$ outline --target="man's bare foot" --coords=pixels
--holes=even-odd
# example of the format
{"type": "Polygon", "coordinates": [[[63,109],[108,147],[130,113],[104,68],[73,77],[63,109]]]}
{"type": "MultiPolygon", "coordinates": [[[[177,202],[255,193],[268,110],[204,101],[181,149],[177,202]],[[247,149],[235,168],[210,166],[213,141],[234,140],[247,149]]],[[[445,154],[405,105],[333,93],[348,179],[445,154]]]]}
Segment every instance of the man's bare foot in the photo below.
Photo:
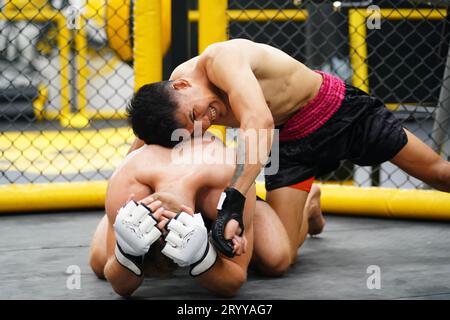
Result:
{"type": "Polygon", "coordinates": [[[321,210],[320,203],[321,189],[315,184],[313,184],[309,194],[305,208],[308,214],[308,233],[312,236],[319,234],[323,231],[325,224],[326,223],[321,210]]]}

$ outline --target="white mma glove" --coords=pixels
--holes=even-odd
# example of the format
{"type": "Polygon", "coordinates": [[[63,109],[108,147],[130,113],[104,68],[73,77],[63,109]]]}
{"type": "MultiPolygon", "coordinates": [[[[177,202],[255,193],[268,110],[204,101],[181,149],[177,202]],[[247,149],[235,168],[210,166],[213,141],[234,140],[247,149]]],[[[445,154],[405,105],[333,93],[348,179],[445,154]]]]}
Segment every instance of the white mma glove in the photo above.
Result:
{"type": "Polygon", "coordinates": [[[166,243],[161,252],[165,255],[170,258],[181,267],[190,266],[190,276],[197,276],[209,270],[216,262],[217,254],[214,248],[210,243],[208,237],[208,232],[204,224],[204,222],[200,213],[195,214],[192,216],[185,212],[181,212],[174,218],[170,220],[166,227],[169,232],[165,238],[166,243]]]}
{"type": "Polygon", "coordinates": [[[120,264],[138,276],[142,276],[142,271],[144,256],[149,250],[151,245],[162,235],[161,231],[157,228],[157,221],[153,216],[151,210],[142,204],[138,204],[134,201],[129,201],[127,204],[119,209],[114,225],[116,240],[116,245],[115,254],[117,259],[120,264]]]}

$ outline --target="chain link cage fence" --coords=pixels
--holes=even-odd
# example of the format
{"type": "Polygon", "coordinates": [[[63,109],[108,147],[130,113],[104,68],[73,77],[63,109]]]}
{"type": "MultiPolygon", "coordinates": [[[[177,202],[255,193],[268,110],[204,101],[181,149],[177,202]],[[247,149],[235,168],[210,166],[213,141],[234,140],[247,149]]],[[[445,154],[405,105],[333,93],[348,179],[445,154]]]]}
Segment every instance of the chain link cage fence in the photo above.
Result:
{"type": "Polygon", "coordinates": [[[130,16],[131,0],[117,0],[113,1],[99,0],[76,1],[60,0],[47,1],[39,0],[2,0],[0,6],[0,173],[0,184],[12,184],[106,180],[124,157],[133,138],[126,121],[125,108],[134,88],[134,73],[132,65],[132,20],[130,16]]]}
{"type": "MultiPolygon", "coordinates": [[[[106,180],[126,154],[134,137],[125,119],[125,107],[134,89],[132,0],[88,0],[84,1],[2,0],[0,4],[0,173],[0,185],[13,184],[106,180]]],[[[245,38],[275,46],[312,68],[329,72],[383,100],[407,128],[448,158],[449,107],[447,99],[450,86],[444,72],[448,54],[448,16],[445,7],[407,1],[367,1],[351,2],[278,0],[272,1],[244,0],[229,0],[227,14],[229,20],[227,33],[229,38],[245,38]]],[[[401,188],[419,188],[421,184],[387,162],[379,167],[361,168],[344,162],[340,168],[323,180],[335,180],[362,186],[378,186],[401,188]]],[[[198,54],[197,22],[191,20],[189,27],[189,50],[187,56],[198,54]]],[[[162,27],[171,29],[168,20],[171,1],[162,0],[162,27]]],[[[166,54],[164,74],[165,79],[175,65],[178,56],[172,49],[172,58],[166,54]]],[[[197,1],[189,0],[186,7],[192,12],[198,10],[197,1]]],[[[168,49],[170,40],[165,35],[163,47],[165,53],[168,49]]]]}
{"type": "MultiPolygon", "coordinates": [[[[309,1],[276,0],[272,1],[250,1],[230,0],[227,13],[229,19],[228,38],[245,38],[275,46],[312,68],[328,72],[381,99],[389,109],[393,110],[405,127],[431,146],[445,158],[449,158],[448,134],[450,130],[450,111],[447,91],[450,87],[448,76],[443,75],[448,53],[448,16],[443,1],[435,1],[431,4],[411,1],[309,1]]],[[[376,167],[358,167],[344,161],[339,169],[321,179],[362,186],[377,186],[399,188],[426,188],[418,180],[407,175],[389,162],[376,167]]]]}

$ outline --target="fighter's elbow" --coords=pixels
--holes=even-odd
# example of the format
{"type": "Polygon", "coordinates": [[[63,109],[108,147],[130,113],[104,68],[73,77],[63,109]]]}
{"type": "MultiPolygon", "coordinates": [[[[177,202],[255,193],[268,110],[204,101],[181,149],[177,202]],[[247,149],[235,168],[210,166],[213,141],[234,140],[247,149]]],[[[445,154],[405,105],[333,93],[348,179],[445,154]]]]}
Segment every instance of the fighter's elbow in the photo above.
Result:
{"type": "Polygon", "coordinates": [[[269,130],[274,128],[274,122],[273,118],[270,114],[268,115],[253,115],[245,118],[241,123],[241,128],[245,129],[254,128],[261,129],[265,129],[269,130]]]}
{"type": "Polygon", "coordinates": [[[136,289],[134,288],[129,288],[121,286],[113,286],[113,290],[119,295],[124,298],[130,298],[132,294],[133,294],[136,289]]]}
{"type": "Polygon", "coordinates": [[[263,127],[266,129],[274,129],[275,125],[274,127],[274,121],[272,116],[270,115],[269,115],[263,118],[263,127]]]}
{"type": "Polygon", "coordinates": [[[236,271],[231,279],[220,286],[215,288],[216,294],[225,298],[230,298],[235,297],[239,290],[246,281],[247,277],[245,272],[241,270],[240,271],[236,271]]]}
{"type": "Polygon", "coordinates": [[[110,284],[114,292],[124,298],[129,298],[137,289],[140,286],[141,280],[130,279],[129,277],[125,277],[121,272],[118,272],[107,266],[105,269],[105,278],[110,284]]]}

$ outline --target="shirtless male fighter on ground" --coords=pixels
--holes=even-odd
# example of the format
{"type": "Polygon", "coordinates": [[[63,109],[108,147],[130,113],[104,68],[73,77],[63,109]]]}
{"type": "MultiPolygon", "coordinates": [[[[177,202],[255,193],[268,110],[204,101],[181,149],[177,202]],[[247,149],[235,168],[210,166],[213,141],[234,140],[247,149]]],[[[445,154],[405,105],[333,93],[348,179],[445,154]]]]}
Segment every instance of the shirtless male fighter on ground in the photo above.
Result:
{"type": "MultiPolygon", "coordinates": [[[[129,296],[140,286],[145,275],[160,275],[174,270],[175,264],[180,264],[179,258],[184,266],[191,265],[191,275],[196,276],[201,285],[213,292],[223,296],[233,296],[245,281],[249,262],[253,252],[253,261],[257,269],[264,274],[273,276],[282,274],[290,265],[289,240],[280,220],[267,203],[256,201],[254,185],[248,190],[244,210],[245,238],[241,238],[231,233],[226,235],[233,243],[234,252],[239,256],[231,258],[216,253],[213,247],[209,245],[207,234],[203,227],[196,227],[197,220],[186,221],[187,216],[177,216],[175,212],[184,211],[192,215],[192,208],[196,208],[196,212],[201,212],[205,220],[216,220],[216,205],[223,189],[229,184],[235,168],[234,162],[224,161],[225,147],[218,139],[200,139],[184,142],[192,147],[187,152],[200,154],[199,162],[174,162],[173,150],[155,145],[146,145],[130,153],[114,173],[109,181],[106,199],[106,214],[99,224],[92,241],[90,263],[93,270],[98,277],[107,279],[117,293],[123,296],[129,296]],[[200,237],[190,239],[189,244],[184,247],[180,237],[185,230],[185,234],[200,232],[200,237]],[[180,232],[160,236],[166,224],[168,229],[180,232]],[[128,202],[130,195],[143,204],[138,206],[132,201],[128,202]],[[199,249],[188,247],[194,240],[198,240],[197,244],[199,249]],[[187,227],[177,225],[180,218],[187,227]],[[190,207],[181,207],[180,202],[190,207]],[[183,248],[184,252],[177,252],[179,248],[183,248]]],[[[314,211],[314,216],[309,221],[313,233],[319,233],[323,227],[321,211],[314,211]]],[[[307,237],[305,232],[302,242],[307,237]]]]}
{"type": "MultiPolygon", "coordinates": [[[[331,75],[312,70],[283,52],[271,46],[242,39],[236,39],[211,45],[200,55],[178,66],[171,75],[170,80],[146,85],[140,88],[133,98],[128,110],[134,132],[137,137],[133,147],[138,147],[144,143],[170,146],[178,142],[170,139],[174,129],[183,128],[192,133],[196,121],[201,122],[204,131],[214,124],[238,128],[243,136],[250,130],[279,128],[279,170],[275,175],[265,175],[268,202],[280,218],[289,236],[292,257],[296,257],[299,232],[306,217],[302,213],[314,177],[330,172],[337,168],[341,160],[347,159],[358,165],[365,166],[375,165],[389,160],[409,174],[442,191],[450,192],[450,163],[444,160],[430,148],[402,126],[392,113],[377,99],[331,75]]],[[[223,229],[230,219],[240,220],[242,208],[232,207],[233,202],[244,197],[264,165],[262,161],[255,163],[248,161],[252,152],[258,154],[260,149],[270,151],[273,136],[269,134],[258,135],[256,146],[245,143],[245,138],[238,141],[238,153],[246,159],[245,163],[237,165],[231,184],[224,190],[225,199],[212,230],[212,237],[217,248],[232,256],[232,243],[223,238],[223,229]]]]}

